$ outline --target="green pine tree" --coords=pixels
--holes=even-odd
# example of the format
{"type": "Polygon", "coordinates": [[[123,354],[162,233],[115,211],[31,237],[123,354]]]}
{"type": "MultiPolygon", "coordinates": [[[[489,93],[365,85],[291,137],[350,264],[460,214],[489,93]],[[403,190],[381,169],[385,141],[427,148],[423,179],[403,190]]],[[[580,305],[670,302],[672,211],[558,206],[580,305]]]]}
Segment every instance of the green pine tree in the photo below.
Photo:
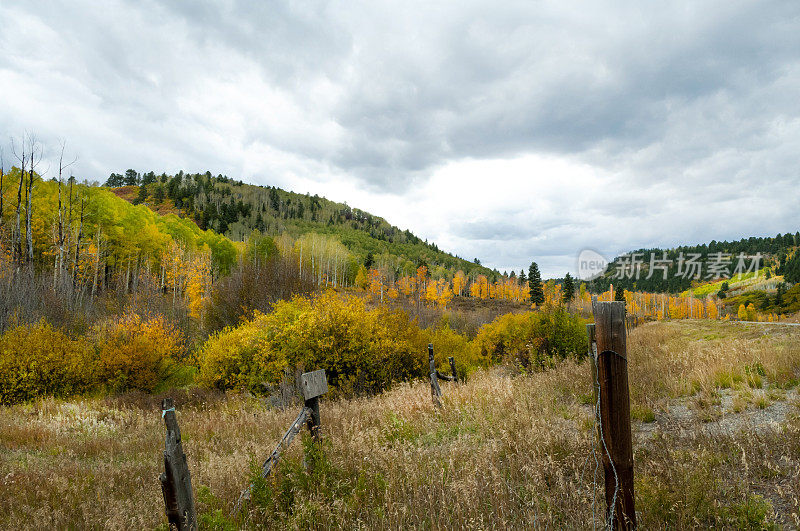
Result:
{"type": "Polygon", "coordinates": [[[617,301],[625,301],[624,293],[624,289],[620,284],[616,289],[615,291],[614,300],[617,301]]]}
{"type": "Polygon", "coordinates": [[[528,280],[531,302],[535,304],[542,304],[544,301],[544,293],[540,274],[538,266],[535,262],[532,262],[529,268],[528,280]]]}
{"type": "Polygon", "coordinates": [[[575,293],[575,285],[572,277],[568,272],[565,276],[563,284],[563,301],[568,304],[571,302],[574,297],[575,293]]]}

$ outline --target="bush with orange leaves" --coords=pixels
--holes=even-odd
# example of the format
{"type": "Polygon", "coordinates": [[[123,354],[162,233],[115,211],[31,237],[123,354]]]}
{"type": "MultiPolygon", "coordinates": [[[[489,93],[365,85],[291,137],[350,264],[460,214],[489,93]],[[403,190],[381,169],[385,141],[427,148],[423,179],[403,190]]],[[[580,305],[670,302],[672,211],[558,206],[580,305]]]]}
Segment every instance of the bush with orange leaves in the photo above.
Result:
{"type": "Polygon", "coordinates": [[[14,326],[0,336],[0,403],[5,404],[20,402],[46,395],[65,397],[86,392],[95,387],[97,380],[96,367],[97,355],[92,345],[83,338],[75,339],[42,320],[38,324],[14,326]]]}
{"type": "Polygon", "coordinates": [[[113,391],[122,391],[132,389],[151,391],[175,374],[179,368],[178,361],[184,353],[184,347],[179,333],[160,316],[141,316],[131,312],[93,327],[92,332],[98,351],[97,372],[100,383],[113,391]]]}
{"type": "Polygon", "coordinates": [[[184,368],[177,363],[184,351],[180,335],[161,317],[143,317],[129,312],[120,317],[95,326],[86,337],[74,338],[43,320],[35,324],[16,325],[0,335],[0,403],[5,404],[20,402],[43,396],[67,397],[99,390],[122,391],[133,389],[152,391],[184,368]]]}

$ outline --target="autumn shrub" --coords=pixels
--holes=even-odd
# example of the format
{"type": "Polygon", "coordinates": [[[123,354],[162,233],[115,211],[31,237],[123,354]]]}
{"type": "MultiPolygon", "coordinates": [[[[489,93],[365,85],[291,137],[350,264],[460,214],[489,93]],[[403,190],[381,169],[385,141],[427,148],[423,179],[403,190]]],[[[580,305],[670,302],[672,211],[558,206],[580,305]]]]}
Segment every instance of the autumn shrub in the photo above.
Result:
{"type": "Polygon", "coordinates": [[[580,359],[585,355],[586,349],[585,323],[583,319],[560,308],[516,314],[504,314],[481,328],[475,340],[481,356],[495,363],[504,362],[512,362],[525,369],[536,369],[552,366],[554,362],[570,357],[580,359]]]}
{"type": "Polygon", "coordinates": [[[221,389],[243,388],[259,394],[280,380],[284,369],[303,370],[325,369],[330,387],[335,394],[350,395],[381,391],[392,383],[423,374],[426,360],[425,337],[405,313],[383,307],[369,309],[361,298],[351,295],[340,295],[332,291],[313,297],[296,297],[289,301],[277,302],[271,314],[259,314],[237,327],[229,327],[211,337],[198,354],[200,384],[221,389]]]}
{"type": "Polygon", "coordinates": [[[229,326],[211,336],[196,355],[200,370],[197,382],[204,386],[223,390],[236,389],[248,389],[255,392],[264,391],[264,386],[278,381],[281,377],[283,369],[289,366],[281,351],[273,351],[268,338],[270,331],[267,322],[267,316],[256,311],[255,318],[236,327],[229,326]]]}
{"type": "Polygon", "coordinates": [[[105,321],[92,328],[92,336],[98,351],[98,358],[96,371],[100,382],[112,391],[138,390],[152,391],[171,377],[180,369],[178,362],[184,350],[179,333],[161,316],[141,316],[130,311],[118,317],[105,321]]]}
{"type": "Polygon", "coordinates": [[[482,354],[476,343],[470,340],[465,336],[453,330],[448,326],[424,329],[422,335],[425,341],[433,345],[436,363],[439,370],[449,375],[450,371],[448,357],[453,357],[459,377],[464,377],[478,368],[489,366],[491,358],[482,354]]]}
{"type": "Polygon", "coordinates": [[[24,401],[47,395],[65,397],[90,390],[95,384],[97,378],[96,369],[96,353],[91,344],[83,338],[75,339],[43,320],[36,324],[14,326],[0,336],[0,403],[7,404],[24,401]]]}

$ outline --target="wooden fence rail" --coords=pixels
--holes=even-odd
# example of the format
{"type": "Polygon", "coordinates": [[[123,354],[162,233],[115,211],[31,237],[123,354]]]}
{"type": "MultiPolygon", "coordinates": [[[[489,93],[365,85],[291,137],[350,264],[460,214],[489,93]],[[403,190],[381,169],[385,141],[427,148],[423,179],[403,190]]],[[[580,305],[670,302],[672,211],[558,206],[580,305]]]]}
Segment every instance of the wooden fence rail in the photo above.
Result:
{"type": "MultiPolygon", "coordinates": [[[[163,453],[165,470],[160,477],[165,506],[165,511],[170,526],[174,526],[181,531],[188,530],[193,531],[197,530],[197,521],[191,484],[191,479],[185,455],[182,448],[180,430],[177,423],[173,398],[165,398],[162,404],[162,413],[167,429],[165,448],[163,453]]],[[[301,374],[301,387],[304,399],[304,404],[299,414],[262,465],[261,475],[264,479],[269,476],[283,451],[287,449],[305,423],[315,442],[319,441],[321,424],[319,398],[328,391],[327,379],[324,370],[301,374]]],[[[233,514],[237,515],[245,499],[249,499],[253,484],[251,483],[241,494],[234,508],[233,514]]]]}
{"type": "MultiPolygon", "coordinates": [[[[292,441],[301,429],[303,424],[306,424],[312,437],[315,441],[319,440],[321,421],[320,417],[319,396],[328,392],[328,386],[325,371],[321,369],[316,371],[301,374],[301,387],[304,398],[304,405],[294,422],[290,426],[275,448],[267,458],[262,466],[261,477],[267,478],[280,457],[281,453],[288,448],[292,441]]],[[[241,494],[233,510],[234,515],[238,514],[244,501],[249,500],[253,486],[252,482],[241,494]]]]}

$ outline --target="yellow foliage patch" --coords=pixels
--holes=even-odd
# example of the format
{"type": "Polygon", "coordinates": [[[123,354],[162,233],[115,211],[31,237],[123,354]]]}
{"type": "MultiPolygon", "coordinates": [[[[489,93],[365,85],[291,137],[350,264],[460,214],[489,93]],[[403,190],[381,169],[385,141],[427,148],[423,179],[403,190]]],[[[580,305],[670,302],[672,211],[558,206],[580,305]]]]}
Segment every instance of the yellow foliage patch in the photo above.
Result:
{"type": "Polygon", "coordinates": [[[150,391],[169,377],[175,367],[175,363],[184,351],[180,336],[165,320],[163,316],[145,317],[132,313],[127,313],[117,318],[93,327],[93,334],[98,350],[99,356],[97,372],[100,380],[114,390],[136,389],[150,391]]]}
{"type": "Polygon", "coordinates": [[[6,331],[0,338],[0,403],[7,404],[28,400],[39,396],[48,395],[63,397],[84,392],[91,388],[96,380],[95,368],[96,354],[91,344],[83,339],[74,339],[44,321],[32,325],[20,325],[6,331]]]}
{"type": "Polygon", "coordinates": [[[261,314],[237,327],[225,329],[211,338],[198,354],[199,381],[202,385],[223,389],[243,388],[261,394],[282,378],[284,369],[297,370],[325,369],[331,389],[337,394],[352,395],[385,390],[391,383],[427,374],[427,342],[434,342],[440,366],[446,371],[446,356],[453,356],[464,371],[476,365],[477,355],[467,339],[450,330],[431,331],[421,330],[405,313],[382,307],[369,309],[361,298],[350,295],[340,295],[331,291],[315,297],[301,297],[277,303],[269,315],[261,314]]]}

